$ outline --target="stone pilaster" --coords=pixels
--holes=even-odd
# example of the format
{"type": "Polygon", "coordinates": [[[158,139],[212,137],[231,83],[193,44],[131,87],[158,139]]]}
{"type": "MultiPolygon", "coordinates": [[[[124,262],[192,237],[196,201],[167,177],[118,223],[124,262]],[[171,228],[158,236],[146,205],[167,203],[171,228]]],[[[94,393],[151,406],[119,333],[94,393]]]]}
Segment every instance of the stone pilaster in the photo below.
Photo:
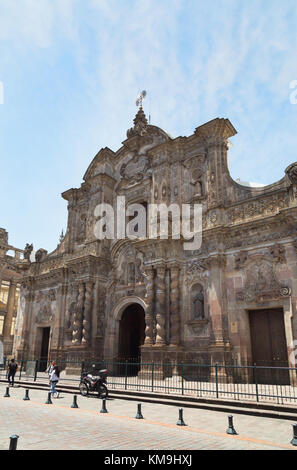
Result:
{"type": "Polygon", "coordinates": [[[170,345],[179,345],[180,341],[180,323],[179,302],[180,293],[179,280],[179,275],[180,271],[178,266],[170,267],[170,345]]]}
{"type": "Polygon", "coordinates": [[[82,336],[82,331],[83,311],[84,303],[85,287],[83,282],[82,281],[79,285],[79,289],[77,305],[76,312],[75,310],[74,317],[73,325],[72,344],[74,345],[79,345],[81,344],[82,336]]]}
{"type": "Polygon", "coordinates": [[[156,270],[156,345],[166,345],[166,336],[165,325],[166,321],[165,314],[165,267],[157,267],[156,270]]]}
{"type": "Polygon", "coordinates": [[[4,319],[3,336],[4,342],[8,340],[10,341],[11,333],[12,321],[14,313],[15,298],[16,292],[16,284],[15,284],[11,282],[10,284],[8,297],[7,308],[7,312],[4,319]]]}
{"type": "Polygon", "coordinates": [[[154,272],[151,266],[146,269],[144,274],[146,283],[146,289],[145,300],[147,304],[147,308],[145,316],[145,321],[146,325],[145,332],[145,344],[153,344],[154,340],[154,315],[153,311],[154,295],[154,272]]]}

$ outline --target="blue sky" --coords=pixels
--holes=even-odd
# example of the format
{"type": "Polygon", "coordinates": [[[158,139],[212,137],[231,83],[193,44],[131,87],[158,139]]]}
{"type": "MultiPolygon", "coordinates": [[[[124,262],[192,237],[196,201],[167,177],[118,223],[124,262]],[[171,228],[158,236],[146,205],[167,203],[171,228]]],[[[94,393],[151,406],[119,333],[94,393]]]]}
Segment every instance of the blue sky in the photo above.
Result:
{"type": "Polygon", "coordinates": [[[285,168],[296,159],[297,125],[297,106],[290,103],[290,82],[297,79],[297,0],[210,0],[106,0],[0,0],[0,79],[4,88],[4,103],[0,105],[0,152],[1,174],[0,197],[0,226],[8,230],[11,244],[23,248],[26,242],[34,242],[34,250],[42,247],[50,251],[56,247],[61,230],[67,227],[67,203],[59,195],[66,189],[80,186],[84,172],[99,149],[106,146],[116,151],[124,139],[136,112],[135,100],[139,90],[146,89],[149,93],[144,105],[145,114],[151,114],[151,122],[165,129],[174,137],[192,134],[197,126],[216,117],[228,117],[239,133],[232,139],[233,146],[230,152],[229,167],[233,178],[269,184],[283,177],[285,168]]]}

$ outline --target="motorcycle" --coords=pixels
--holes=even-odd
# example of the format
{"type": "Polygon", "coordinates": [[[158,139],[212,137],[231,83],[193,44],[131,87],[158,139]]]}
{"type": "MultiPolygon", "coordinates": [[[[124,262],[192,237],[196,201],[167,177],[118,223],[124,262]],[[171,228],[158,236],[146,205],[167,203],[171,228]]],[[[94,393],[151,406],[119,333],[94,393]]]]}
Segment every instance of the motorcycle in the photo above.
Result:
{"type": "Polygon", "coordinates": [[[101,398],[106,398],[108,395],[108,390],[106,386],[107,382],[106,378],[107,376],[107,369],[103,369],[98,372],[98,375],[93,375],[93,373],[83,373],[79,387],[80,392],[82,396],[87,396],[91,392],[97,392],[100,399],[101,398]]]}

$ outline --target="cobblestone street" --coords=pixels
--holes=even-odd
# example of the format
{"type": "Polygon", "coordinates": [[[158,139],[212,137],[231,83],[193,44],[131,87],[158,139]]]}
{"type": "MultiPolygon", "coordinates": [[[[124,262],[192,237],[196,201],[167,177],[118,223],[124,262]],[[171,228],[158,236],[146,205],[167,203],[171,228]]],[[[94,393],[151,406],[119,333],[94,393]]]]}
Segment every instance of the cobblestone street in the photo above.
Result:
{"type": "Polygon", "coordinates": [[[78,396],[78,409],[72,409],[73,395],[62,393],[59,398],[52,400],[52,405],[45,404],[48,392],[37,390],[30,390],[30,401],[24,401],[25,389],[20,387],[10,388],[10,398],[4,398],[6,385],[0,384],[0,450],[9,449],[9,437],[13,434],[19,435],[18,450],[91,450],[95,449],[112,450],[226,450],[272,450],[297,449],[290,444],[292,437],[292,421],[281,420],[240,415],[234,415],[234,427],[239,435],[235,436],[227,435],[228,417],[226,413],[187,408],[184,409],[184,420],[187,426],[177,426],[178,407],[145,403],[142,406],[143,420],[135,419],[137,411],[137,402],[114,399],[107,399],[107,414],[100,413],[102,401],[98,399],[78,396]]]}

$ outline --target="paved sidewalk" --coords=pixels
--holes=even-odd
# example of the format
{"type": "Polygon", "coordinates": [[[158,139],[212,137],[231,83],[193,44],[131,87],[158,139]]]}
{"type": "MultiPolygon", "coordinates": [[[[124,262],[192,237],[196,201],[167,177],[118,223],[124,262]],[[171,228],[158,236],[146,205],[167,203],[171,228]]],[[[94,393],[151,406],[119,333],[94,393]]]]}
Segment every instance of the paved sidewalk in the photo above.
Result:
{"type": "Polygon", "coordinates": [[[185,427],[177,426],[178,407],[172,406],[144,403],[142,409],[144,420],[136,420],[137,402],[114,399],[107,400],[108,414],[100,414],[102,403],[101,399],[77,396],[79,409],[71,409],[73,395],[64,393],[50,405],[46,405],[47,392],[38,390],[30,390],[30,401],[24,401],[25,389],[17,387],[10,388],[10,398],[4,398],[6,385],[0,384],[0,449],[8,449],[10,435],[19,434],[18,450],[44,449],[85,450],[97,449],[110,450],[200,450],[204,449],[231,450],[297,450],[289,444],[292,437],[292,422],[281,420],[240,415],[234,415],[234,425],[239,436],[230,436],[225,433],[228,423],[228,414],[198,409],[184,408],[185,427]]]}

